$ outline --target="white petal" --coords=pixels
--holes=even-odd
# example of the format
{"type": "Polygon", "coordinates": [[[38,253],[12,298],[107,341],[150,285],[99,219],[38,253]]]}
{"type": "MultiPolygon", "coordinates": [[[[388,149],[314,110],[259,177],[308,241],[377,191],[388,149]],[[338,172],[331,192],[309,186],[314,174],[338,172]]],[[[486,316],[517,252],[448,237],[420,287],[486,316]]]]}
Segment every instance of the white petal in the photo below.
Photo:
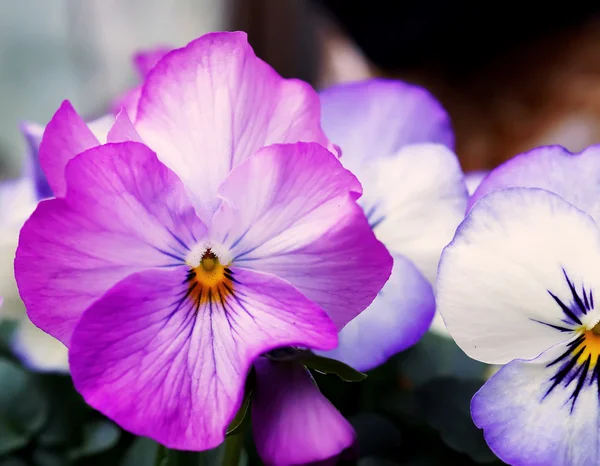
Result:
{"type": "Polygon", "coordinates": [[[513,188],[493,193],[479,200],[459,228],[453,241],[443,252],[438,276],[437,291],[437,305],[450,333],[460,347],[471,357],[492,364],[503,364],[517,358],[532,359],[547,349],[569,338],[568,330],[582,325],[590,328],[600,317],[597,309],[581,310],[568,283],[572,283],[579,298],[591,300],[591,293],[600,293],[600,232],[591,217],[550,192],[535,188],[513,188]],[[576,318],[569,318],[552,294],[569,308],[576,318]]]}
{"type": "Polygon", "coordinates": [[[455,155],[444,145],[426,143],[406,146],[393,157],[376,159],[371,165],[371,171],[362,178],[364,193],[363,205],[377,237],[392,251],[408,257],[431,283],[434,283],[441,251],[451,240],[458,225],[464,218],[468,197],[461,168],[455,155]]]}

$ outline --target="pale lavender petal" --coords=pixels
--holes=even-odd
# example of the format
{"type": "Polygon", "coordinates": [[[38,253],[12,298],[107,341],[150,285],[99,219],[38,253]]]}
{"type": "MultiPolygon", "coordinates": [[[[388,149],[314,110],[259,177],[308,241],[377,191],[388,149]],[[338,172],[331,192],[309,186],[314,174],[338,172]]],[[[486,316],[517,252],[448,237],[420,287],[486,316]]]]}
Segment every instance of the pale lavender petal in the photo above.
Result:
{"type": "Polygon", "coordinates": [[[575,154],[560,146],[547,146],[534,149],[513,158],[491,171],[472,196],[469,203],[469,209],[482,197],[490,192],[509,187],[533,187],[542,188],[557,194],[580,209],[590,214],[596,221],[600,222],[600,169],[600,144],[588,148],[581,153],[575,154]]]}
{"type": "Polygon", "coordinates": [[[298,80],[284,80],[267,64],[255,56],[244,32],[229,33],[213,33],[202,36],[185,47],[168,53],[149,74],[143,86],[135,125],[143,140],[156,151],[161,161],[176,172],[195,196],[194,201],[203,220],[208,220],[220,203],[216,192],[231,169],[266,145],[302,141],[312,141],[327,145],[328,141],[320,127],[320,108],[317,94],[309,85],[298,80]]]}
{"type": "Polygon", "coordinates": [[[41,199],[52,197],[53,194],[46,177],[40,165],[39,153],[40,145],[44,131],[44,127],[35,123],[29,122],[25,122],[20,125],[20,129],[25,139],[29,156],[25,163],[26,167],[24,175],[34,179],[37,197],[41,199]]]}
{"type": "Polygon", "coordinates": [[[406,349],[416,343],[428,330],[435,312],[435,301],[432,287],[411,262],[402,256],[394,255],[394,267],[389,280],[369,307],[346,325],[340,333],[338,347],[322,355],[342,361],[360,371],[368,371],[383,363],[390,357],[406,349]]]}
{"type": "Polygon", "coordinates": [[[65,168],[68,162],[78,154],[93,147],[98,146],[100,142],[68,101],[64,101],[46,127],[39,151],[40,164],[46,176],[51,189],[55,196],[62,197],[66,194],[65,168]]]}
{"type": "Polygon", "coordinates": [[[392,156],[405,145],[417,143],[440,143],[453,150],[454,138],[448,114],[429,92],[421,87],[394,80],[372,79],[365,81],[341,84],[331,87],[319,93],[322,107],[322,124],[326,134],[332,142],[340,146],[343,152],[343,163],[360,177],[360,168],[374,159],[380,157],[392,156]]]}
{"type": "Polygon", "coordinates": [[[254,360],[263,353],[275,348],[289,345],[320,348],[333,348],[337,343],[336,327],[321,309],[288,284],[275,277],[251,271],[232,269],[234,280],[231,294],[207,299],[197,298],[187,282],[188,268],[183,266],[169,270],[147,270],[128,277],[114,287],[84,313],[73,334],[70,349],[70,365],[75,386],[87,402],[132,433],[152,438],[169,448],[189,450],[201,450],[215,447],[223,441],[227,429],[243,399],[246,378],[254,360]]]}
{"type": "Polygon", "coordinates": [[[264,358],[258,358],[255,364],[256,372],[256,387],[253,393],[252,412],[253,433],[258,453],[266,466],[277,466],[300,465],[323,461],[336,456],[354,443],[356,435],[353,428],[343,416],[320,392],[307,369],[298,362],[274,362],[264,358]]]}
{"type": "Polygon", "coordinates": [[[74,325],[87,307],[120,280],[134,272],[150,267],[167,267],[184,262],[189,249],[205,234],[205,229],[189,202],[183,186],[174,173],[161,164],[151,150],[139,143],[106,144],[90,150],[73,159],[67,168],[66,175],[69,188],[65,198],[42,201],[22,229],[15,264],[15,273],[20,292],[30,317],[35,324],[67,345],[74,325]]]}
{"type": "Polygon", "coordinates": [[[477,189],[486,176],[490,173],[490,171],[484,170],[479,170],[475,171],[472,171],[465,173],[465,181],[469,195],[473,195],[473,194],[477,189]]]}
{"type": "Polygon", "coordinates": [[[576,354],[581,347],[575,339],[569,346],[563,345],[553,348],[532,362],[514,360],[502,368],[472,397],[471,410],[475,424],[483,430],[487,442],[496,455],[508,464],[527,466],[569,465],[578,466],[595,466],[600,464],[600,442],[599,431],[600,421],[598,403],[600,392],[599,368],[597,364],[597,351],[593,350],[593,359],[582,358],[579,363],[576,354]],[[572,361],[571,370],[565,370],[572,361]]]}
{"type": "Polygon", "coordinates": [[[386,249],[375,237],[361,209],[355,201],[360,191],[360,185],[354,176],[342,166],[336,156],[318,144],[309,143],[268,146],[235,168],[221,187],[219,193],[225,201],[215,215],[211,227],[211,236],[230,250],[235,265],[271,273],[288,281],[310,299],[323,307],[340,329],[370,304],[391,273],[392,259],[386,249]]]}

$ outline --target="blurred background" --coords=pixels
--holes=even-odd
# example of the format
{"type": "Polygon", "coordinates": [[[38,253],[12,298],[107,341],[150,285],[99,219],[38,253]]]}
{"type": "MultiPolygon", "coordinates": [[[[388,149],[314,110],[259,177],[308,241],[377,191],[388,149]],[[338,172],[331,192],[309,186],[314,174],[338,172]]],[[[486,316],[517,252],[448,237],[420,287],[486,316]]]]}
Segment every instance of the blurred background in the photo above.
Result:
{"type": "Polygon", "coordinates": [[[20,119],[46,123],[62,100],[68,97],[79,111],[89,117],[104,113],[109,101],[136,81],[129,57],[136,49],[158,45],[181,46],[201,34],[216,30],[246,30],[257,53],[285,76],[303,78],[318,88],[341,82],[379,76],[399,78],[426,86],[444,105],[452,116],[457,135],[457,151],[466,170],[490,168],[513,155],[540,144],[559,143],[574,151],[600,141],[600,7],[597,2],[574,1],[551,4],[544,2],[502,2],[494,7],[480,2],[430,0],[421,2],[318,0],[71,0],[1,0],[0,11],[0,167],[3,178],[18,172],[23,145],[16,128],[20,119]]]}
{"type": "MultiPolygon", "coordinates": [[[[78,111],[88,119],[104,114],[113,99],[138,81],[130,57],[136,50],[161,45],[178,47],[205,33],[217,30],[245,30],[256,52],[285,77],[300,77],[319,89],[337,83],[381,76],[420,84],[434,94],[450,113],[455,128],[458,154],[465,171],[491,168],[514,155],[542,144],[560,144],[575,152],[600,141],[600,4],[596,2],[497,2],[425,1],[273,0],[0,0],[0,178],[16,177],[23,163],[24,144],[17,125],[24,120],[46,124],[63,99],[70,99],[78,111]]],[[[320,387],[357,428],[362,466],[403,466],[499,464],[469,417],[469,399],[494,369],[468,359],[449,338],[429,333],[419,344],[369,374],[369,379],[359,384],[344,384],[334,377],[316,377],[320,387]]],[[[0,355],[3,359],[0,374],[17,374],[0,379],[0,394],[5,393],[9,377],[14,396],[0,398],[0,465],[95,465],[144,466],[152,463],[157,446],[146,439],[135,439],[84,405],[66,376],[30,373],[19,367],[7,344],[10,328],[0,325],[0,355]],[[13,406],[26,407],[18,411],[19,431],[13,431],[13,445],[7,444],[6,412],[14,417],[13,406]]],[[[242,464],[260,465],[249,438],[242,464]]]]}

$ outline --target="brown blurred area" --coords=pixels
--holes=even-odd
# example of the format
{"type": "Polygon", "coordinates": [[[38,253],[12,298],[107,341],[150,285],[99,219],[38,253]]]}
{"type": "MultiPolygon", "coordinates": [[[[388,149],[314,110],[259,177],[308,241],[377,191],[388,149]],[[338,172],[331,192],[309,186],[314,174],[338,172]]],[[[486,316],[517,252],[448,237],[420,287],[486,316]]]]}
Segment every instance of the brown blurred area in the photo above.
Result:
{"type": "Polygon", "coordinates": [[[233,10],[232,28],[246,30],[257,53],[270,63],[283,75],[301,77],[319,88],[346,81],[358,80],[376,76],[401,79],[424,86],[439,99],[451,115],[456,134],[457,152],[466,171],[492,168],[508,158],[537,146],[547,144],[560,144],[575,152],[600,141],[600,19],[592,16],[555,32],[526,40],[505,52],[498,53],[457,77],[449,77],[445,70],[433,63],[398,71],[375,65],[331,14],[302,0],[255,0],[251,2],[240,2],[233,10]]]}

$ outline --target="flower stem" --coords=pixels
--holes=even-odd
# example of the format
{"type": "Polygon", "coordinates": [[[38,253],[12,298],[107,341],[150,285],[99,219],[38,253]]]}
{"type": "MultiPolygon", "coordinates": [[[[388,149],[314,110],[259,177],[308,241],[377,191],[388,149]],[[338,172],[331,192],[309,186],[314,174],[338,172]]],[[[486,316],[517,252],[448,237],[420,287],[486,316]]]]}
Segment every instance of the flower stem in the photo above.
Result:
{"type": "Polygon", "coordinates": [[[222,466],[239,466],[244,440],[244,432],[239,433],[235,434],[228,437],[225,442],[225,451],[222,466]]]}

